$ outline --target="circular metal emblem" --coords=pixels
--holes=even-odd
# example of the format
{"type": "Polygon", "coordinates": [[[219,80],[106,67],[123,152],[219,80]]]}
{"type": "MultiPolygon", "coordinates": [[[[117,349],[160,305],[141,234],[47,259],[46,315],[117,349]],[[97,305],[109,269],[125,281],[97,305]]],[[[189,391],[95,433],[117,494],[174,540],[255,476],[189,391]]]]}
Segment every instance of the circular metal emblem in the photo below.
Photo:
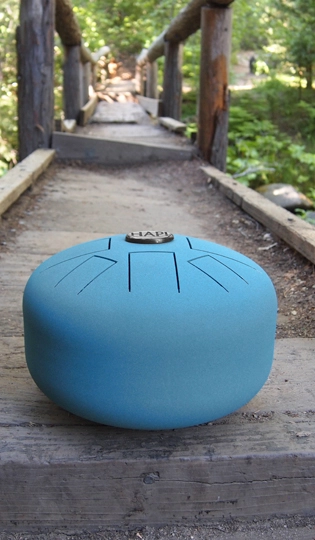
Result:
{"type": "Polygon", "coordinates": [[[125,241],[133,243],[150,244],[159,244],[169,242],[174,240],[174,235],[170,233],[166,232],[158,231],[139,231],[137,232],[132,232],[126,235],[125,241]]]}

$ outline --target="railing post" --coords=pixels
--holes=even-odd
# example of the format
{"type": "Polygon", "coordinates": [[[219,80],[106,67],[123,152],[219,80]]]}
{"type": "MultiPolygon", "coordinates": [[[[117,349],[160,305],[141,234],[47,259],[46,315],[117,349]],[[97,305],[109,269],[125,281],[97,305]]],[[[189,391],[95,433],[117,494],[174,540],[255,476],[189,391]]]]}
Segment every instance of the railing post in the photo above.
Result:
{"type": "Polygon", "coordinates": [[[225,6],[219,7],[203,7],[201,11],[201,51],[200,84],[198,131],[198,146],[202,157],[220,170],[225,171],[228,139],[228,126],[229,102],[228,81],[232,20],[232,10],[225,6]]]}
{"type": "Polygon", "coordinates": [[[79,116],[80,110],[83,105],[83,98],[82,85],[83,81],[82,72],[82,67],[80,55],[80,45],[73,46],[65,46],[65,57],[63,73],[64,77],[63,86],[64,84],[64,111],[66,119],[74,119],[79,122],[79,116]]]}
{"type": "Polygon", "coordinates": [[[163,104],[162,108],[164,116],[170,117],[179,121],[181,116],[182,86],[182,68],[183,44],[179,42],[165,42],[165,62],[164,69],[163,92],[163,104]]]}
{"type": "Polygon", "coordinates": [[[158,89],[157,84],[158,72],[157,63],[155,62],[149,63],[151,62],[147,62],[146,67],[146,97],[157,99],[158,97],[158,89]]]}
{"type": "Polygon", "coordinates": [[[49,1],[43,0],[21,0],[20,5],[20,25],[17,30],[18,83],[18,119],[19,141],[19,159],[22,160],[35,150],[39,148],[49,148],[54,124],[54,36],[55,4],[54,0],[49,1]]]}
{"type": "Polygon", "coordinates": [[[82,82],[83,101],[83,105],[85,105],[89,100],[89,88],[91,84],[91,62],[87,62],[82,65],[83,84],[82,82]]]}
{"type": "Polygon", "coordinates": [[[140,94],[140,96],[144,96],[144,84],[143,75],[144,67],[137,64],[136,67],[136,78],[135,76],[136,82],[136,90],[137,94],[140,94]]]}

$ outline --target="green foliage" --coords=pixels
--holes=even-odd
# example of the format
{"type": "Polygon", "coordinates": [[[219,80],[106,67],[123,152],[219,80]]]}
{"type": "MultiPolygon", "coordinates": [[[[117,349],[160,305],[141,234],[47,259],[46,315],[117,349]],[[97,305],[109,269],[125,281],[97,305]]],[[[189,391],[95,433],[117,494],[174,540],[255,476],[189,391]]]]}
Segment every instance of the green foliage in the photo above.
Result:
{"type": "Polygon", "coordinates": [[[96,50],[105,44],[110,46],[114,55],[123,54],[139,54],[142,48],[149,46],[153,41],[164,29],[179,10],[186,4],[186,0],[163,0],[159,2],[152,0],[135,1],[131,0],[74,0],[73,5],[82,31],[85,44],[92,50],[96,50]]]}
{"type": "Polygon", "coordinates": [[[312,89],[313,75],[313,69],[315,62],[315,43],[314,38],[315,10],[315,5],[314,1],[304,0],[275,0],[275,3],[283,17],[284,23],[282,27],[279,31],[278,40],[287,48],[287,57],[295,67],[300,77],[305,77],[307,82],[307,87],[312,89]]]}
{"type": "MultiPolygon", "coordinates": [[[[234,97],[230,108],[229,141],[227,164],[227,171],[241,182],[254,188],[266,183],[282,182],[291,184],[302,190],[306,194],[315,201],[315,154],[307,151],[304,144],[295,142],[276,125],[273,120],[275,104],[271,98],[275,97],[271,87],[266,84],[253,91],[234,97]]],[[[300,110],[308,110],[312,106],[304,102],[298,102],[295,109],[297,117],[300,110]]],[[[280,111],[285,114],[283,106],[278,113],[278,120],[281,125],[280,111]]],[[[301,138],[301,134],[295,132],[296,139],[301,138]]],[[[307,127],[307,134],[311,131],[311,127],[307,127]]]]}
{"type": "Polygon", "coordinates": [[[19,3],[15,0],[9,2],[0,1],[0,176],[16,163],[17,155],[17,113],[16,109],[17,105],[16,88],[17,90],[16,75],[15,31],[18,17],[18,9],[19,3]]]}

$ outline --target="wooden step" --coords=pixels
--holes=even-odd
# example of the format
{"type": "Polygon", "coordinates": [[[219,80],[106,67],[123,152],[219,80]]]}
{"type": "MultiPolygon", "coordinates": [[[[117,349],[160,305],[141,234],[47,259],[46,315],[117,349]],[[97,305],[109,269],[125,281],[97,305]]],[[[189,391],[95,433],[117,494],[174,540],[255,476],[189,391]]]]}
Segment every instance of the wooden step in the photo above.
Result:
{"type": "Polygon", "coordinates": [[[314,515],[315,464],[314,361],[315,339],[284,339],[277,342],[273,372],[266,385],[247,406],[223,419],[193,428],[152,432],[117,429],[88,422],[64,411],[48,400],[32,382],[25,365],[22,336],[1,339],[1,352],[0,463],[0,501],[2,526],[6,529],[30,526],[63,526],[76,527],[97,526],[124,527],[166,524],[202,524],[223,518],[260,519],[277,515],[314,515]]]}
{"type": "Polygon", "coordinates": [[[83,135],[54,132],[53,137],[53,147],[57,153],[57,157],[61,159],[79,160],[92,163],[110,165],[118,165],[149,162],[163,160],[188,160],[192,158],[194,151],[193,147],[189,146],[178,146],[167,144],[158,144],[109,139],[85,136],[83,135]]]}

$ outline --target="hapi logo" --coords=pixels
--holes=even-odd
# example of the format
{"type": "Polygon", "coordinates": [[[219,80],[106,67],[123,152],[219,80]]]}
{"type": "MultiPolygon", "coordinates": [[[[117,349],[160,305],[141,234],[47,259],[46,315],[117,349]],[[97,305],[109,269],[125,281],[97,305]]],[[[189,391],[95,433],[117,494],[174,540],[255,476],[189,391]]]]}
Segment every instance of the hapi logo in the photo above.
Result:
{"type": "Polygon", "coordinates": [[[170,233],[161,231],[138,231],[136,232],[132,232],[126,235],[126,241],[133,243],[153,244],[157,244],[169,242],[174,239],[174,235],[170,233]]]}

